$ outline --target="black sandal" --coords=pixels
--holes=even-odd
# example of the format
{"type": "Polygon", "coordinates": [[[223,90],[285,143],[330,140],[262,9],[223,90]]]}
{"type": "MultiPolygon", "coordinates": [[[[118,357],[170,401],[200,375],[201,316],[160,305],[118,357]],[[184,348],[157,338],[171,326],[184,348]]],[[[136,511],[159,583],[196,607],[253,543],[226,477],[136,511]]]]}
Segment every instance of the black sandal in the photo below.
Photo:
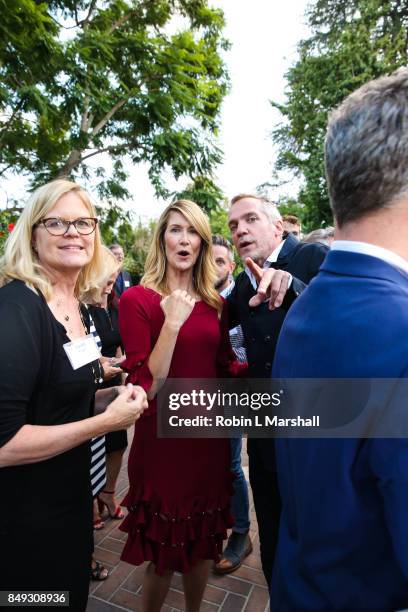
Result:
{"type": "Polygon", "coordinates": [[[91,566],[90,579],[94,581],[103,581],[107,579],[109,575],[109,573],[106,567],[101,564],[100,562],[95,560],[96,561],[92,561],[95,563],[95,567],[91,566]],[[104,572],[106,572],[106,575],[104,575],[104,572]]]}

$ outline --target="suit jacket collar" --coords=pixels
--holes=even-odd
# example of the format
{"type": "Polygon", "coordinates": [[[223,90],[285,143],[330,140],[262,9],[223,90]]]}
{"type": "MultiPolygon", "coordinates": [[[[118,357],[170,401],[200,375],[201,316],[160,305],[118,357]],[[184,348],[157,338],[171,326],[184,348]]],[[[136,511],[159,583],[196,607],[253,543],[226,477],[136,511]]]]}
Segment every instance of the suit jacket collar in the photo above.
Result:
{"type": "MultiPolygon", "coordinates": [[[[283,245],[280,251],[276,262],[270,262],[267,260],[264,265],[264,267],[269,267],[277,269],[281,269],[285,270],[288,265],[289,264],[294,252],[298,249],[300,244],[298,240],[290,234],[283,242],[283,245]]],[[[246,268],[243,273],[254,294],[256,293],[256,289],[254,286],[255,281],[253,276],[251,272],[246,268]]]]}
{"type": "Polygon", "coordinates": [[[391,281],[401,285],[408,285],[408,274],[385,261],[373,256],[359,253],[336,250],[328,253],[321,267],[321,271],[346,276],[374,278],[391,281]]]}
{"type": "Polygon", "coordinates": [[[289,234],[285,240],[281,250],[278,256],[276,263],[272,263],[270,267],[272,267],[280,269],[284,269],[288,264],[293,254],[293,252],[299,248],[300,243],[293,235],[289,234]]]}

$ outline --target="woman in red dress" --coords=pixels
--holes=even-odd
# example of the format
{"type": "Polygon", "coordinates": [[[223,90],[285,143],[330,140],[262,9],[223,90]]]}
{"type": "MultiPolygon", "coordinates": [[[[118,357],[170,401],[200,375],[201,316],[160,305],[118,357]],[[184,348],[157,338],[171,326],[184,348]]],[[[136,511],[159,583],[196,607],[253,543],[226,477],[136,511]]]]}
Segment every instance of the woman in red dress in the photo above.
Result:
{"type": "Polygon", "coordinates": [[[160,217],[146,263],[145,273],[140,285],[125,291],[120,302],[120,329],[127,358],[122,366],[130,372],[129,380],[144,387],[149,397],[149,408],[136,425],[128,466],[130,489],[123,503],[130,511],[120,528],[129,534],[121,559],[136,565],[149,561],[144,579],[142,593],[144,611],[151,612],[160,610],[169,589],[173,572],[178,571],[182,573],[187,612],[195,612],[199,610],[211,563],[218,562],[227,528],[231,526],[230,501],[232,490],[232,476],[230,470],[229,439],[158,439],[156,433],[156,395],[165,378],[213,378],[227,375],[234,367],[223,303],[213,286],[216,276],[211,247],[211,231],[207,217],[198,205],[186,200],[181,200],[170,205],[160,217]]]}

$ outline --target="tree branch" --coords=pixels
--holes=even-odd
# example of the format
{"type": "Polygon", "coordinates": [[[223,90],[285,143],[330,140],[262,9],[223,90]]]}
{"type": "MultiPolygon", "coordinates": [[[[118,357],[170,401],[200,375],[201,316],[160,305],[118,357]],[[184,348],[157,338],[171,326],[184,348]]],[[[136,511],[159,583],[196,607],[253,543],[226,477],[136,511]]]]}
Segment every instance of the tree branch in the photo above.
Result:
{"type": "Polygon", "coordinates": [[[10,168],[15,164],[12,163],[10,164],[4,168],[5,169],[0,170],[0,176],[1,176],[10,168]]]}
{"type": "Polygon", "coordinates": [[[108,152],[109,153],[119,153],[128,149],[130,145],[130,143],[125,144],[127,145],[113,145],[100,149],[98,149],[82,157],[80,161],[83,162],[83,161],[99,154],[108,152]]]}
{"type": "Polygon", "coordinates": [[[105,152],[111,152],[109,153],[119,152],[128,148],[128,145],[113,145],[100,149],[95,150],[88,154],[84,156],[81,155],[81,151],[76,149],[71,152],[67,160],[64,165],[58,173],[56,178],[60,178],[68,176],[73,169],[74,169],[85,160],[105,152]]]}
{"type": "Polygon", "coordinates": [[[95,7],[96,3],[97,0],[92,0],[90,4],[88,13],[86,17],[83,21],[80,22],[80,25],[83,25],[85,30],[88,25],[90,20],[90,18],[92,13],[95,7]]]}
{"type": "Polygon", "coordinates": [[[106,33],[108,35],[112,34],[113,32],[114,31],[128,21],[132,16],[137,14],[137,10],[132,11],[126,15],[125,15],[112,24],[111,28],[108,29],[106,33]]]}
{"type": "Polygon", "coordinates": [[[62,24],[55,18],[49,13],[48,15],[54,23],[55,23],[61,28],[67,30],[74,29],[79,26],[76,24],[72,26],[66,26],[62,24]]]}
{"type": "Polygon", "coordinates": [[[81,132],[87,133],[89,126],[89,106],[90,98],[88,94],[87,94],[84,99],[84,110],[81,119],[81,124],[80,128],[81,132]]]}
{"type": "Polygon", "coordinates": [[[55,178],[64,178],[68,176],[74,168],[78,166],[81,161],[81,151],[75,148],[69,155],[67,160],[55,178]]]}
{"type": "Polygon", "coordinates": [[[112,107],[112,108],[98,124],[92,129],[91,138],[98,134],[112,117],[117,111],[125,105],[128,100],[130,95],[121,100],[112,107]]]}

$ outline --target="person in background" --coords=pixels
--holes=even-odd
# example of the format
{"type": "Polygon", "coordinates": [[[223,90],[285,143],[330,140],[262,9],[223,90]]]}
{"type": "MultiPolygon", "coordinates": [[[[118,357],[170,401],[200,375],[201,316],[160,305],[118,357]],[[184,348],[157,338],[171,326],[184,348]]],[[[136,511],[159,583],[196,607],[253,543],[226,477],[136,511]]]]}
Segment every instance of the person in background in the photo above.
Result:
{"type": "Polygon", "coordinates": [[[283,228],[283,236],[286,238],[290,233],[299,240],[301,239],[301,223],[298,217],[294,215],[288,215],[290,214],[282,216],[283,228]]]}
{"type": "MultiPolygon", "coordinates": [[[[91,438],[91,463],[90,468],[92,493],[93,499],[93,530],[100,530],[104,528],[105,524],[101,517],[98,506],[98,496],[100,492],[105,487],[107,480],[107,472],[106,449],[105,445],[106,435],[91,438]]],[[[88,321],[87,325],[90,333],[94,338],[99,351],[102,349],[102,343],[89,309],[88,303],[88,295],[93,295],[100,290],[96,287],[84,295],[82,299],[87,310],[86,312],[88,321]]],[[[101,356],[99,360],[102,366],[103,374],[98,382],[98,389],[116,386],[107,384],[112,378],[117,377],[117,370],[111,367],[111,363],[105,357],[101,356]]],[[[108,570],[100,561],[96,560],[95,555],[93,554],[90,574],[91,580],[98,581],[104,581],[109,575],[108,570]]],[[[102,265],[105,269],[104,257],[107,252],[110,257],[114,259],[107,247],[101,246],[102,265]]],[[[99,285],[100,280],[95,280],[95,285],[99,285]]],[[[120,378],[115,384],[121,384],[120,378]]]]}
{"type": "Polygon", "coordinates": [[[1,577],[2,590],[11,591],[69,591],[69,609],[76,612],[85,612],[88,594],[92,548],[92,502],[90,476],[90,438],[132,425],[146,407],[146,394],[140,387],[116,387],[96,392],[95,411],[101,413],[93,416],[95,393],[102,371],[93,339],[88,337],[87,311],[81,304],[82,295],[90,289],[101,270],[101,246],[95,211],[87,193],[76,184],[65,180],[56,180],[41,187],[33,193],[8,239],[0,266],[0,334],[2,345],[2,365],[0,372],[0,488],[13,505],[3,503],[0,507],[1,577]]]}
{"type": "MultiPolygon", "coordinates": [[[[284,240],[282,218],[276,206],[262,197],[248,194],[239,194],[231,200],[228,222],[234,245],[246,265],[245,269],[235,280],[235,286],[227,298],[230,326],[242,325],[248,361],[248,378],[253,379],[269,379],[276,345],[282,324],[290,306],[318,271],[328,251],[327,246],[315,244],[303,245],[291,233],[284,240]],[[275,289],[269,301],[265,301],[267,282],[275,289]]],[[[262,565],[266,581],[270,583],[277,540],[281,505],[277,477],[274,450],[274,440],[265,438],[248,438],[249,475],[258,523],[262,565]]]]}
{"type": "MultiPolygon", "coordinates": [[[[230,438],[231,452],[231,469],[235,475],[234,486],[234,495],[232,499],[232,513],[235,521],[221,560],[214,566],[213,571],[217,574],[225,574],[233,572],[240,567],[244,558],[252,552],[252,545],[249,533],[250,525],[248,487],[241,463],[242,437],[230,438]]],[[[235,284],[232,276],[235,266],[232,246],[222,235],[212,235],[213,253],[218,275],[215,287],[222,297],[226,298],[232,290],[235,284]]],[[[237,326],[229,332],[232,347],[239,361],[246,362],[246,354],[243,335],[241,327],[237,326]]]]}
{"type": "Polygon", "coordinates": [[[230,346],[225,307],[214,286],[217,276],[212,255],[211,232],[208,218],[198,205],[188,200],[179,200],[169,205],[162,214],[157,224],[141,284],[126,291],[120,301],[120,329],[127,358],[122,367],[130,372],[129,379],[145,388],[149,399],[149,409],[136,427],[128,463],[130,490],[123,503],[130,511],[120,528],[129,534],[121,559],[136,565],[148,561],[142,589],[143,611],[151,612],[160,610],[170,587],[173,571],[181,572],[187,611],[198,612],[212,563],[217,563],[222,552],[222,543],[232,522],[230,503],[233,492],[229,440],[213,438],[157,438],[156,395],[166,379],[211,379],[228,376],[240,369],[230,346]]]}
{"type": "Polygon", "coordinates": [[[318,243],[325,244],[330,247],[334,239],[334,227],[329,226],[324,228],[320,228],[312,231],[303,238],[302,241],[304,243],[313,243],[317,242],[318,243]]]}
{"type": "Polygon", "coordinates": [[[115,257],[117,261],[120,266],[119,271],[114,284],[113,289],[118,299],[122,296],[123,292],[132,286],[132,281],[131,276],[129,272],[123,269],[123,267],[125,256],[123,249],[119,244],[112,244],[109,248],[115,257]]]}
{"type": "MultiPolygon", "coordinates": [[[[101,342],[101,351],[103,356],[109,358],[111,366],[117,367],[117,375],[102,384],[102,388],[108,388],[121,384],[122,377],[120,364],[124,359],[120,334],[118,312],[114,305],[112,297],[112,290],[120,265],[112,253],[107,247],[102,247],[102,253],[104,274],[98,281],[98,287],[85,297],[88,304],[88,308],[101,342]]],[[[122,458],[127,446],[127,433],[126,429],[108,433],[105,437],[106,459],[106,481],[105,488],[98,493],[98,506],[101,517],[105,508],[111,519],[122,520],[124,516],[115,498],[116,485],[122,463],[122,458]]]]}

